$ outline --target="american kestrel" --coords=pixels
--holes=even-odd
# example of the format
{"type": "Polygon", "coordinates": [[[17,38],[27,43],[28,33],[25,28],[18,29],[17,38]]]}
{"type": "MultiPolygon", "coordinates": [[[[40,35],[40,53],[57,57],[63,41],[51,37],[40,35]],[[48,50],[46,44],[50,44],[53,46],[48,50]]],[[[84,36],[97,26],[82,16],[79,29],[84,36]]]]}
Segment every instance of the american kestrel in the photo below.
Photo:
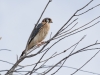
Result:
{"type": "MultiPolygon", "coordinates": [[[[26,50],[29,50],[33,48],[34,46],[39,45],[40,45],[45,38],[48,33],[48,32],[50,28],[50,23],[52,23],[52,19],[48,18],[44,18],[41,23],[37,25],[35,29],[32,33],[30,37],[30,39],[28,45],[28,49],[26,50]]],[[[25,52],[24,50],[21,55],[22,57],[25,52]]]]}

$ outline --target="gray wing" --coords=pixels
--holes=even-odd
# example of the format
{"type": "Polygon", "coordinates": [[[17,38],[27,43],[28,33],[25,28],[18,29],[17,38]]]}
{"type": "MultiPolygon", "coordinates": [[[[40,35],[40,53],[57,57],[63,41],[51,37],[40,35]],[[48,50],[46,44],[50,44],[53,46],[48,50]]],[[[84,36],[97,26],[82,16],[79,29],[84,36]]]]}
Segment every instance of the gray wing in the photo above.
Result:
{"type": "Polygon", "coordinates": [[[29,42],[30,43],[38,33],[41,27],[43,26],[41,22],[40,24],[38,24],[36,28],[32,31],[29,42]]]}

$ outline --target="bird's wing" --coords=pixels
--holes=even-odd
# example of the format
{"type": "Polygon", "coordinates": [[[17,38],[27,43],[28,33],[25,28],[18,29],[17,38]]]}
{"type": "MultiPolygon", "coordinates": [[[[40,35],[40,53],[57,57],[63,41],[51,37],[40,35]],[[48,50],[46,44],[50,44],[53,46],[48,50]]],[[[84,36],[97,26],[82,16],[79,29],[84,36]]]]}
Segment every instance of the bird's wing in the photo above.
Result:
{"type": "Polygon", "coordinates": [[[38,24],[34,30],[32,32],[30,37],[29,42],[30,43],[38,33],[41,28],[43,25],[41,22],[40,24],[38,24]]]}

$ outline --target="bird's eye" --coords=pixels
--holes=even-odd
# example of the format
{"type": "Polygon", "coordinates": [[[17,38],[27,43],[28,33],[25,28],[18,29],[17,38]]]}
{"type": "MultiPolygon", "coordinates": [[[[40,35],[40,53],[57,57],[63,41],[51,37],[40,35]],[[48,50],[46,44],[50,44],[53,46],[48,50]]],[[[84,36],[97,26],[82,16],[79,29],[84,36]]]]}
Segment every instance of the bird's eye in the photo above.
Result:
{"type": "Polygon", "coordinates": [[[46,22],[49,22],[49,19],[46,19],[46,22]]]}
{"type": "Polygon", "coordinates": [[[48,20],[51,21],[51,19],[48,20]]]}

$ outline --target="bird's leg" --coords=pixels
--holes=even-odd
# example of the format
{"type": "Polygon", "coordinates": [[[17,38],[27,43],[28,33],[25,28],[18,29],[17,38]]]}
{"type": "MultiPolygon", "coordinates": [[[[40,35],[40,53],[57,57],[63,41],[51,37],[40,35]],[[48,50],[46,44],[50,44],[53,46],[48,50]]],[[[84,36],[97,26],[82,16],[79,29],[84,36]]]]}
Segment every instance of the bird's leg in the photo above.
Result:
{"type": "Polygon", "coordinates": [[[40,42],[37,44],[38,48],[41,44],[41,42],[40,42]]]}

